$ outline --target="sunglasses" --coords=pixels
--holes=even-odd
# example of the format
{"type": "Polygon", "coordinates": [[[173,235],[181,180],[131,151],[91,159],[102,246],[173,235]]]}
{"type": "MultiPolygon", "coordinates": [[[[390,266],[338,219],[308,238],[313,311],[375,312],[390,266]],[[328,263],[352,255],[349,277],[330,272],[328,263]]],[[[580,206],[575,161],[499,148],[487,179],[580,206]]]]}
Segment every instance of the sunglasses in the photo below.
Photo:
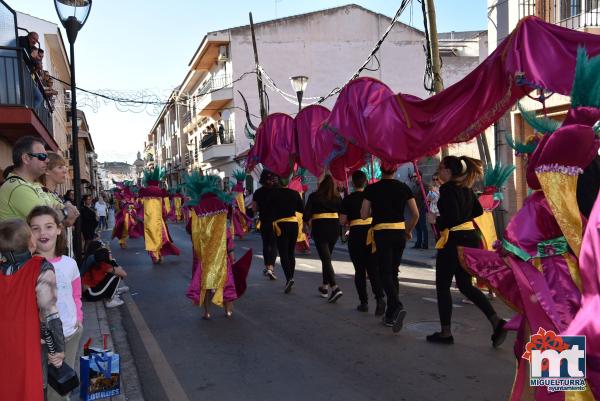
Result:
{"type": "Polygon", "coordinates": [[[33,158],[37,158],[40,161],[46,161],[48,158],[48,154],[46,153],[27,153],[27,155],[33,158]]]}

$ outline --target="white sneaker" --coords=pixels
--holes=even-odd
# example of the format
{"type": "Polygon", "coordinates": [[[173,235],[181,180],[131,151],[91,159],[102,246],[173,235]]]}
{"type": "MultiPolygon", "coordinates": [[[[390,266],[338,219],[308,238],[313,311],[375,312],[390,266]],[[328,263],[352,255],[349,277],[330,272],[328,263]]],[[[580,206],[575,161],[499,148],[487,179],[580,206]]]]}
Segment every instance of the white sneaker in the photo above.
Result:
{"type": "Polygon", "coordinates": [[[105,304],[106,308],[114,308],[120,306],[124,304],[124,302],[120,297],[116,296],[115,295],[112,299],[105,304]]]}
{"type": "Polygon", "coordinates": [[[121,294],[129,291],[129,287],[127,286],[120,286],[122,287],[118,287],[116,291],[116,294],[119,295],[121,294]]]}

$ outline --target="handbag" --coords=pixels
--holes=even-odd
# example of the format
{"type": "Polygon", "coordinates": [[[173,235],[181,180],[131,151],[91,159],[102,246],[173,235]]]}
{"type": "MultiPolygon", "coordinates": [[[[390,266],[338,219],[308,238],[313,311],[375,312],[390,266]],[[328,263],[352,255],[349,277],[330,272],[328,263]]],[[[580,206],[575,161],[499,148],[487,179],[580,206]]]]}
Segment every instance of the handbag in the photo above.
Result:
{"type": "MultiPolygon", "coordinates": [[[[48,364],[47,371],[48,379],[48,383],[59,395],[64,396],[68,394],[73,390],[79,386],[79,379],[74,369],[64,362],[58,368],[51,364],[48,364]]],[[[43,331],[43,336],[50,354],[55,354],[55,345],[53,337],[49,330],[46,327],[43,331]]]]}

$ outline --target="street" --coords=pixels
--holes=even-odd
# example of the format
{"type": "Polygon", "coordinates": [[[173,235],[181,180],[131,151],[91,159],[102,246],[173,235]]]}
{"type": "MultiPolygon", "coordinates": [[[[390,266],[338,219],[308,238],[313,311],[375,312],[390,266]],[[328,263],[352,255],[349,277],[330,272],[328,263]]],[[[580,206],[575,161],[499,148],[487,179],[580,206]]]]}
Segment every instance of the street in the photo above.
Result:
{"type": "MultiPolygon", "coordinates": [[[[159,265],[152,265],[142,239],[128,241],[128,249],[121,250],[115,240],[110,244],[115,258],[128,272],[127,285],[131,287],[126,306],[120,307],[146,400],[379,400],[504,400],[509,395],[513,379],[514,359],[512,351],[512,333],[500,349],[493,349],[490,342],[491,328],[481,313],[472,305],[463,304],[461,294],[454,290],[454,346],[427,344],[423,338],[439,328],[435,300],[434,273],[432,269],[403,266],[401,270],[401,298],[408,312],[403,331],[396,336],[373,315],[374,301],[368,314],[355,311],[358,301],[353,281],[353,269],[346,251],[335,249],[334,265],[344,296],[334,305],[318,296],[317,287],[321,282],[320,262],[313,247],[313,254],[297,256],[296,284],[290,295],[283,295],[284,280],[280,265],[276,268],[280,280],[272,282],[263,277],[260,237],[254,233],[236,243],[236,258],[252,247],[255,255],[248,279],[248,291],[235,305],[233,319],[227,319],[223,310],[213,305],[211,321],[201,320],[201,311],[184,296],[191,276],[191,242],[182,224],[170,224],[170,231],[182,254],[178,257],[168,257],[159,265]]],[[[492,302],[502,316],[510,317],[510,311],[497,299],[492,302]]]]}

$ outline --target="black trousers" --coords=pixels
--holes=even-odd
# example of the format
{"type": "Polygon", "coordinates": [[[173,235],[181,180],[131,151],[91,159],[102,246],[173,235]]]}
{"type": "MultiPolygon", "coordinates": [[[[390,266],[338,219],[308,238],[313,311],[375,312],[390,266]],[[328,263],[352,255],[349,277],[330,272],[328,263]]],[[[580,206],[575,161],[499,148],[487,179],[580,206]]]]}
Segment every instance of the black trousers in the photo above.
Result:
{"type": "Polygon", "coordinates": [[[405,230],[380,230],[375,232],[374,237],[376,245],[376,253],[375,253],[377,264],[380,270],[380,275],[383,288],[387,299],[386,318],[392,318],[396,309],[403,308],[403,304],[399,301],[399,285],[398,280],[399,268],[406,242],[405,237],[405,230]]]}
{"type": "Polygon", "coordinates": [[[339,224],[337,219],[319,219],[312,221],[312,226],[311,235],[315,244],[322,266],[323,285],[336,286],[335,273],[332,265],[331,256],[340,233],[339,228],[339,224]]]}
{"type": "Polygon", "coordinates": [[[295,249],[298,233],[298,224],[291,222],[278,223],[281,230],[281,236],[276,237],[277,249],[279,253],[280,260],[287,282],[294,277],[295,267],[295,249]]]}
{"type": "Polygon", "coordinates": [[[114,295],[120,282],[120,277],[117,276],[111,273],[107,273],[104,279],[98,285],[83,292],[83,298],[88,301],[96,301],[104,299],[111,299],[114,295]]]}
{"type": "Polygon", "coordinates": [[[470,275],[460,266],[457,249],[458,246],[473,247],[477,248],[480,243],[480,239],[476,231],[470,230],[468,231],[459,231],[451,232],[448,242],[443,249],[438,250],[436,261],[436,281],[437,301],[440,320],[442,326],[447,326],[451,324],[452,308],[452,298],[450,290],[453,277],[455,278],[457,286],[460,292],[470,300],[485,314],[488,319],[496,314],[495,310],[487,298],[480,290],[473,286],[470,275]]]}
{"type": "Polygon", "coordinates": [[[371,251],[371,246],[366,244],[367,233],[370,226],[355,226],[350,229],[350,234],[348,240],[348,248],[351,260],[355,269],[355,286],[361,303],[368,303],[367,284],[367,272],[369,277],[373,294],[377,298],[383,298],[383,290],[381,282],[380,272],[377,265],[375,256],[371,251]]]}
{"type": "Polygon", "coordinates": [[[272,225],[272,221],[261,221],[260,233],[262,238],[263,252],[264,262],[265,266],[274,266],[277,256],[277,246],[275,234],[274,234],[272,225]]]}

